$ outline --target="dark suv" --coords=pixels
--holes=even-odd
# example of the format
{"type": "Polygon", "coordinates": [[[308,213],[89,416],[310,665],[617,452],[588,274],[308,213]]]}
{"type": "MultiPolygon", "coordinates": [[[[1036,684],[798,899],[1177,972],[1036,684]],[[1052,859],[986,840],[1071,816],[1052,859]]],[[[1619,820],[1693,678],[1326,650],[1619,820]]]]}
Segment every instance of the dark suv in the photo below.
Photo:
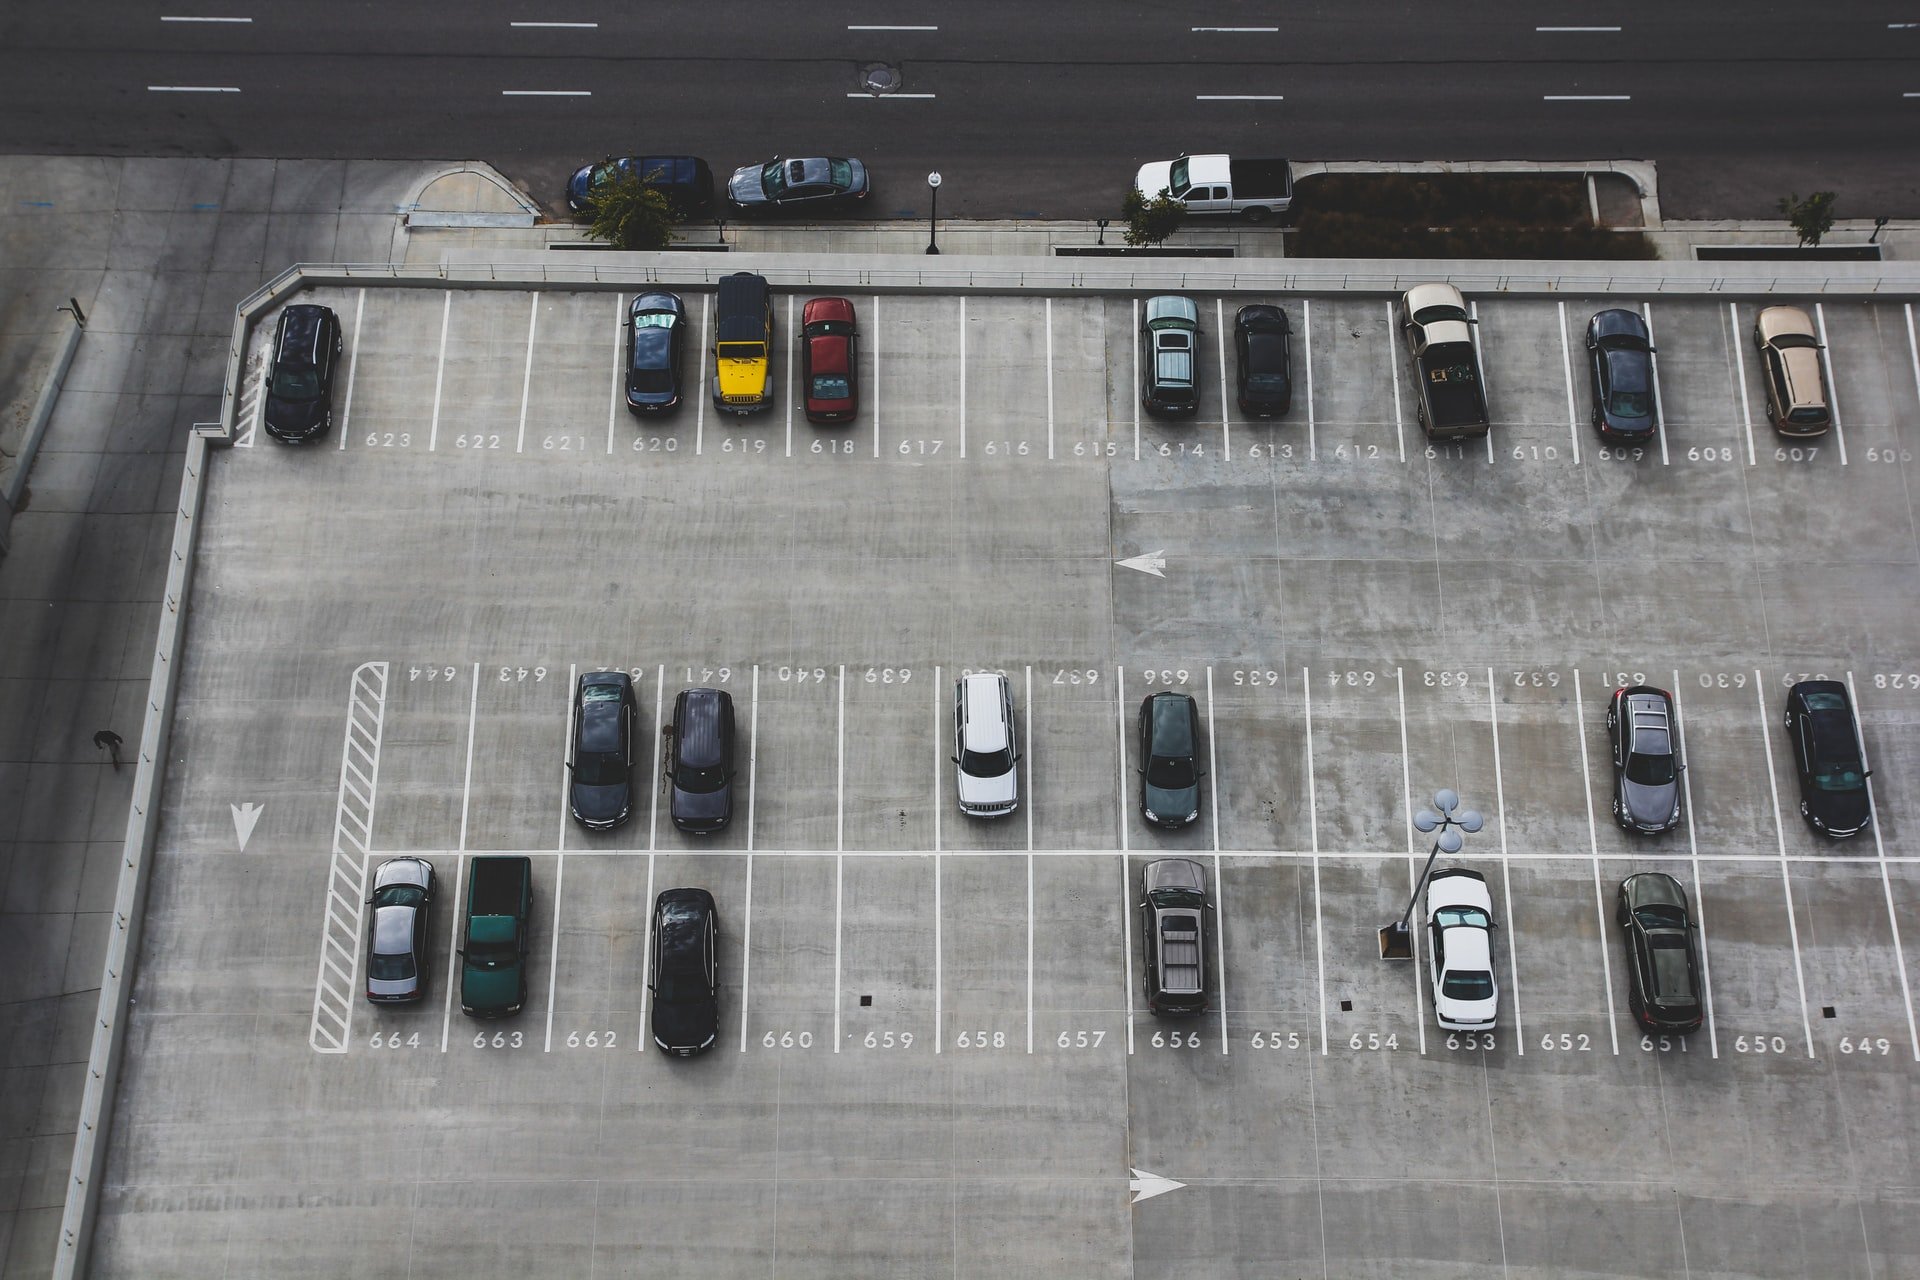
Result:
{"type": "Polygon", "coordinates": [[[1616,918],[1625,938],[1629,979],[1629,1009],[1638,1024],[1646,1031],[1684,1033],[1697,1029],[1703,1021],[1702,989],[1696,943],[1696,930],[1684,889],[1672,876],[1658,872],[1644,872],[1627,877],[1619,887],[1616,918]]]}
{"type": "Polygon", "coordinates": [[[1851,836],[1865,828],[1871,820],[1871,801],[1867,786],[1871,773],[1865,768],[1858,730],[1846,685],[1838,681],[1816,680],[1796,683],[1787,692],[1784,724],[1795,760],[1801,793],[1800,812],[1814,829],[1832,838],[1851,836]]]}
{"type": "Polygon", "coordinates": [[[1267,417],[1287,414],[1291,403],[1291,335],[1289,318],[1279,306],[1256,304],[1241,307],[1235,315],[1234,338],[1236,357],[1237,403],[1242,412],[1252,416],[1267,417]]]}
{"type": "Polygon", "coordinates": [[[633,795],[631,776],[638,705],[630,676],[620,671],[594,671],[579,676],[574,702],[573,756],[570,765],[569,804],[573,818],[591,830],[609,830],[623,823],[631,814],[633,795]]]}
{"type": "Polygon", "coordinates": [[[1167,690],[1147,696],[1141,704],[1138,729],[1141,758],[1143,817],[1153,825],[1177,829],[1199,818],[1201,772],[1198,768],[1199,720],[1195,699],[1188,695],[1167,690]]]}
{"type": "Polygon", "coordinates": [[[334,378],[343,348],[339,318],[330,308],[316,304],[298,304],[283,309],[272,342],[272,364],[268,378],[263,418],[266,433],[286,443],[302,443],[324,434],[331,427],[331,403],[334,378]]]}
{"type": "Polygon", "coordinates": [[[1156,1015],[1195,1015],[1204,1012],[1209,984],[1208,943],[1212,907],[1208,899],[1204,867],[1189,859],[1164,859],[1147,864],[1142,872],[1140,909],[1148,1011],[1156,1015]]]}
{"type": "Polygon", "coordinates": [[[719,930],[714,899],[706,889],[685,888],[664,890],[657,896],[652,923],[651,1032],[657,1046],[675,1056],[690,1057],[711,1047],[717,1037],[719,976],[717,951],[719,930]]]}
{"type": "Polygon", "coordinates": [[[1616,689],[1605,718],[1611,742],[1614,776],[1613,815],[1623,828],[1636,833],[1655,834],[1670,830],[1678,820],[1680,808],[1680,764],[1672,697],[1665,690],[1639,685],[1616,689]]]}
{"type": "Polygon", "coordinates": [[[735,721],[732,697],[725,691],[708,688],[682,690],[676,700],[669,733],[667,774],[671,782],[670,816],[677,829],[694,834],[711,834],[727,827],[733,812],[732,780],[735,774],[735,721]]]}

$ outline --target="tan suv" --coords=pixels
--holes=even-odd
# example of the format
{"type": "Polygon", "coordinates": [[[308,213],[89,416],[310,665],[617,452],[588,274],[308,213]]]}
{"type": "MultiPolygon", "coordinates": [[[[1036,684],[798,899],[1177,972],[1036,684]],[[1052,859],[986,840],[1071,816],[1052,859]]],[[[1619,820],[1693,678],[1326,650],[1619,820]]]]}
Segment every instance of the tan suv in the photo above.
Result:
{"type": "Polygon", "coordinates": [[[1825,435],[1832,422],[1821,372],[1821,345],[1807,313],[1798,307],[1774,306],[1759,311],[1753,335],[1760,357],[1770,419],[1779,432],[1795,436],[1825,435]]]}

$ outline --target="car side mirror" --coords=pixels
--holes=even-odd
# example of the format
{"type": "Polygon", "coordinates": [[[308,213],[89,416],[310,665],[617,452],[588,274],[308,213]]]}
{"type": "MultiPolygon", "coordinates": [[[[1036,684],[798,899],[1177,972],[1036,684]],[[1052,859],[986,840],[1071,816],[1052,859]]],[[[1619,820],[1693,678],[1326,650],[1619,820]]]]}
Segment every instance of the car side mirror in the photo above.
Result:
{"type": "Polygon", "coordinates": [[[455,953],[458,956],[464,959],[467,954],[466,950],[463,948],[456,948],[455,953]]]}
{"type": "Polygon", "coordinates": [[[574,769],[574,762],[571,760],[565,760],[563,763],[566,770],[571,774],[574,769]]]}
{"type": "Polygon", "coordinates": [[[1870,779],[1874,776],[1874,771],[1870,769],[1863,771],[1863,780],[1870,779]]]}
{"type": "Polygon", "coordinates": [[[959,764],[959,757],[955,756],[950,756],[949,758],[951,763],[959,764]]]}

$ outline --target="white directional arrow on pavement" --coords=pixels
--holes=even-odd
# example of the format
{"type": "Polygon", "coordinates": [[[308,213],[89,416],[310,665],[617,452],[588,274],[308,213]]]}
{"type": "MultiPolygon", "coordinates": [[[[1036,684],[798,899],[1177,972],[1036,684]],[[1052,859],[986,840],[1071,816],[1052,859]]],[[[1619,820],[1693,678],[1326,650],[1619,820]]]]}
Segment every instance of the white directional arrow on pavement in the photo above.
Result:
{"type": "Polygon", "coordinates": [[[257,806],[251,802],[246,802],[240,805],[230,805],[231,812],[240,849],[243,853],[258,820],[264,811],[264,806],[257,806]]]}
{"type": "Polygon", "coordinates": [[[1164,550],[1151,552],[1115,561],[1117,565],[1150,574],[1157,577],[1164,577],[1166,562],[1164,550]]]}
{"type": "Polygon", "coordinates": [[[1184,1188],[1186,1184],[1140,1170],[1136,1168],[1131,1170],[1133,1176],[1128,1186],[1133,1195],[1131,1203],[1136,1204],[1167,1192],[1184,1188]]]}

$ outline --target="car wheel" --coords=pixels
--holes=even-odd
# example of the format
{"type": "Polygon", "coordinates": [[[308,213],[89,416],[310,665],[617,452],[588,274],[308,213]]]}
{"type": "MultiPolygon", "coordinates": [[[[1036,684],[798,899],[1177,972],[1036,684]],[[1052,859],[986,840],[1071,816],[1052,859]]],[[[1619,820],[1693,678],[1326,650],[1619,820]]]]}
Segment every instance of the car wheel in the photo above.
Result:
{"type": "Polygon", "coordinates": [[[1268,208],[1255,206],[1243,211],[1243,216],[1249,223],[1260,223],[1266,221],[1271,212],[1268,208]]]}

